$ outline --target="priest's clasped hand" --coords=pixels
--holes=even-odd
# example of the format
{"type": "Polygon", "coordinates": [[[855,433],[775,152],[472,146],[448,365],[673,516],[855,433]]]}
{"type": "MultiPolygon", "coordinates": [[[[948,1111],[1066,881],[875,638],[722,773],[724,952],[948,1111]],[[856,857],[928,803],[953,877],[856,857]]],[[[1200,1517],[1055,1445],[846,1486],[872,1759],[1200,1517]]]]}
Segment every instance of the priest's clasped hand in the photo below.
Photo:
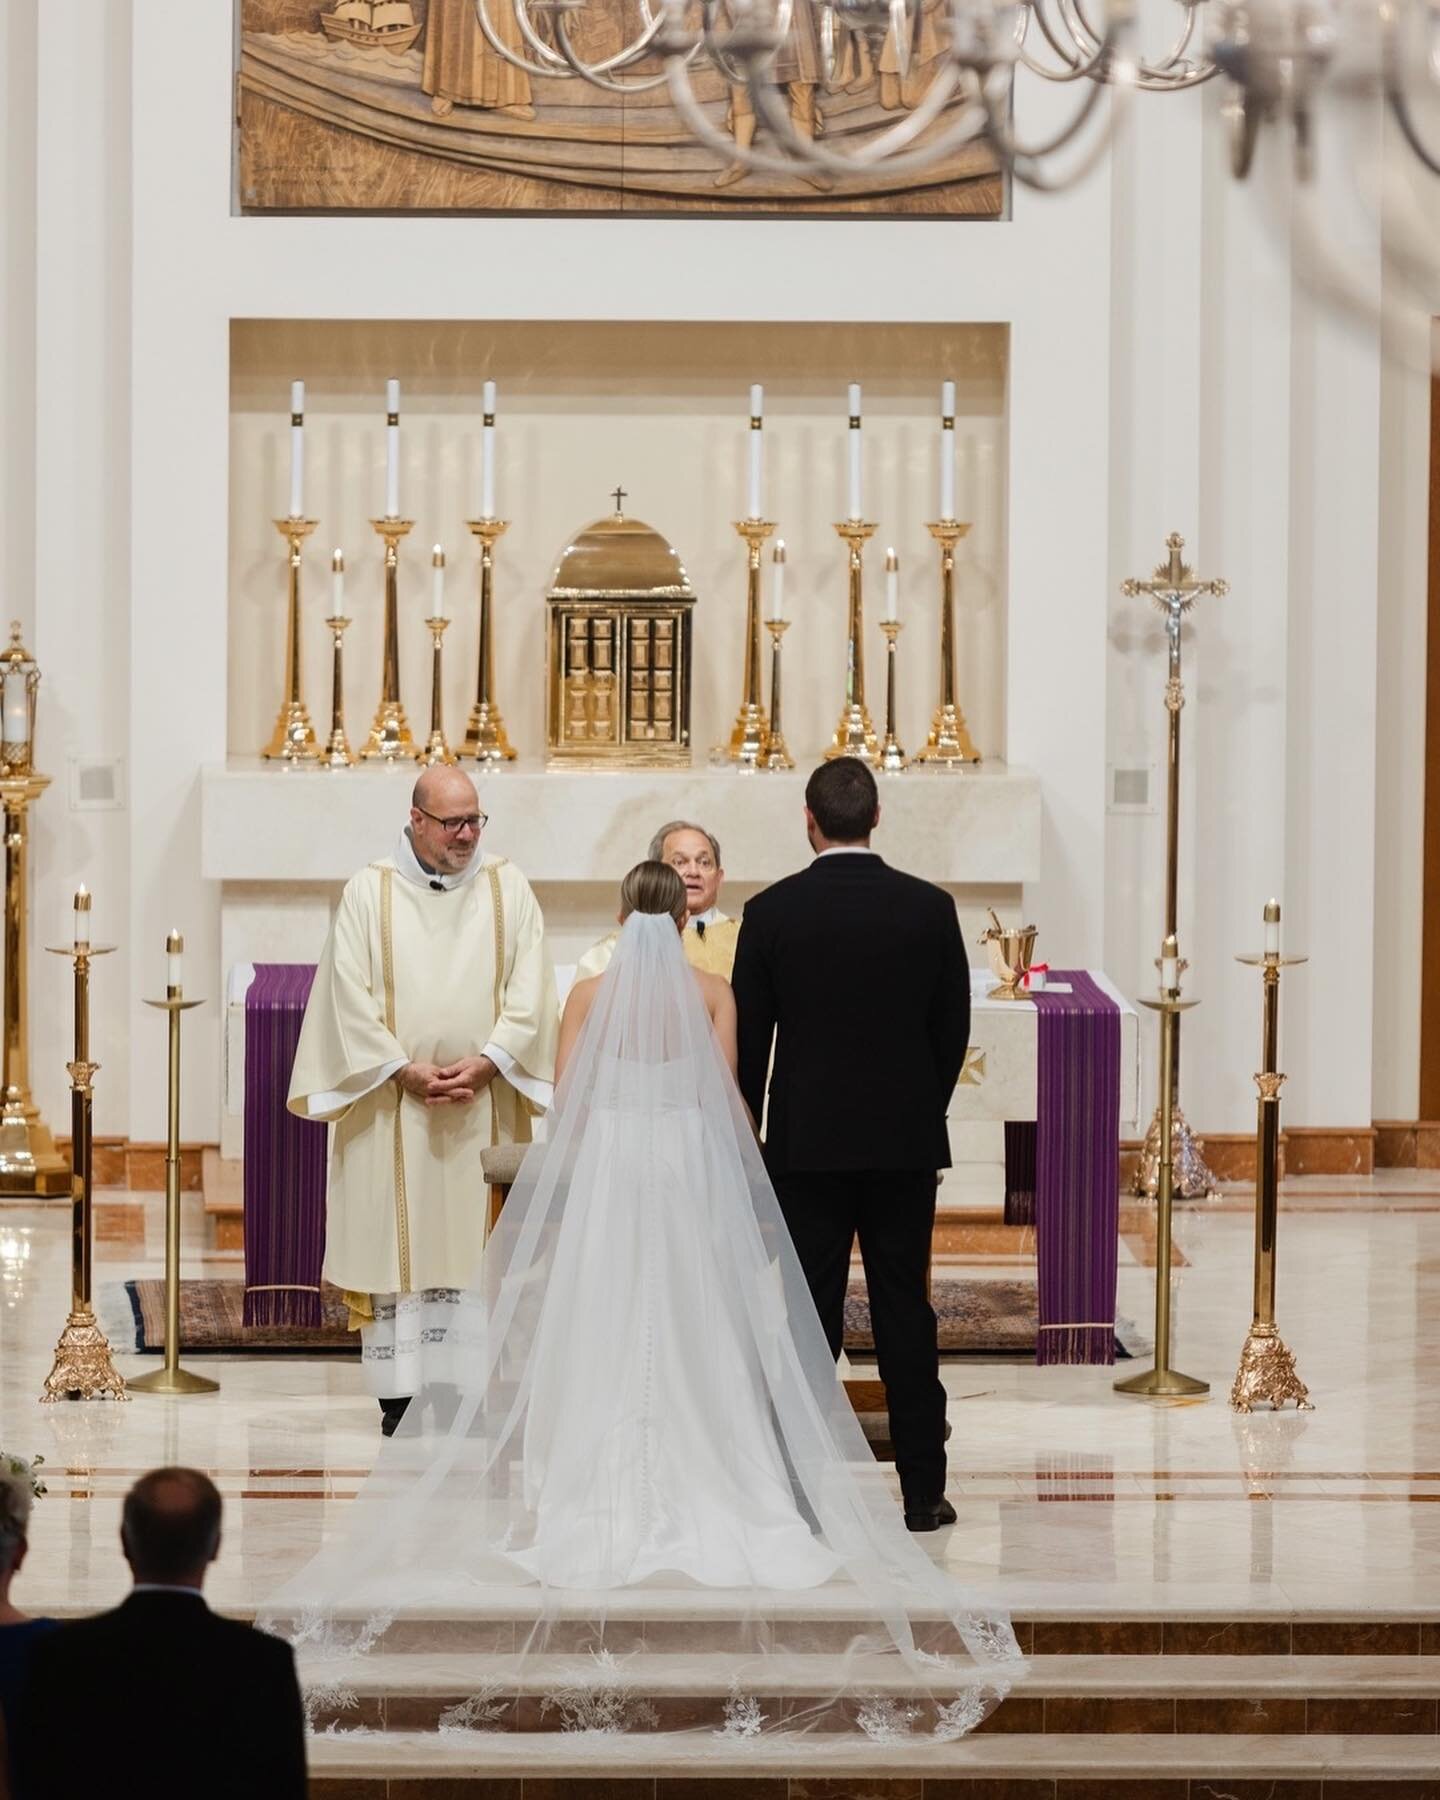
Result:
{"type": "Polygon", "coordinates": [[[423,1062],[411,1062],[398,1071],[396,1077],[403,1090],[431,1105],[468,1103],[487,1087],[498,1072],[495,1064],[488,1056],[480,1055],[461,1059],[443,1067],[423,1062]]]}

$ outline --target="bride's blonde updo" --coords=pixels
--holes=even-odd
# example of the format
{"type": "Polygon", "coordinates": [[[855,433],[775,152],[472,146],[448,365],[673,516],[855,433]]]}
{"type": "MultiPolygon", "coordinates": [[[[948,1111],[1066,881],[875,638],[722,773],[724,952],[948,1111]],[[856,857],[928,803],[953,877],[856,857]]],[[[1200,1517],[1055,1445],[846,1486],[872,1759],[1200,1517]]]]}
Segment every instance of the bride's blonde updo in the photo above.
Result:
{"type": "Polygon", "coordinates": [[[688,903],[685,885],[676,870],[668,864],[655,860],[645,860],[633,867],[622,881],[620,893],[622,922],[633,913],[670,916],[682,928],[688,918],[688,903]]]}

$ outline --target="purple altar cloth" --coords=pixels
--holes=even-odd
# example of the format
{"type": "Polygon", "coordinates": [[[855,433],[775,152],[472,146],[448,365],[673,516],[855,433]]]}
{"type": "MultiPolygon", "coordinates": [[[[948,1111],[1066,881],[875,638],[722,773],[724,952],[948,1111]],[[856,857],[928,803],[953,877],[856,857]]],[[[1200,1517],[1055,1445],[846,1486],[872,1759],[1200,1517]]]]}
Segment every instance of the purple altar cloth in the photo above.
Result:
{"type": "Polygon", "coordinates": [[[1052,986],[1032,996],[1039,1015],[1034,1177],[1039,1326],[1037,1364],[1109,1364],[1115,1361],[1114,1327],[1118,1246],[1119,1173],[1120,1011],[1113,999],[1083,970],[1051,970],[1050,981],[1070,985],[1071,993],[1057,993],[1052,986]]]}
{"type": "Polygon", "coordinates": [[[257,965],[245,1002],[244,1212],[245,1287],[243,1321],[246,1326],[319,1326],[322,1322],[320,1287],[324,1251],[328,1126],[302,1120],[287,1112],[285,1102],[304,1012],[315,973],[314,965],[257,965]]]}

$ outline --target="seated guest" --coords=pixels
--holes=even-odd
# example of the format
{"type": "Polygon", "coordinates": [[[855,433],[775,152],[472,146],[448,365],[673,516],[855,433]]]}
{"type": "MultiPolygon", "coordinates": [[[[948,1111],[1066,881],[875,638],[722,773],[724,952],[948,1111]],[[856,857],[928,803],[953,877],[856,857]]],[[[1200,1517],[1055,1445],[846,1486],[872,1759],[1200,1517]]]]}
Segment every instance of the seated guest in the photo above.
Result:
{"type": "Polygon", "coordinates": [[[37,1643],[11,1740],[19,1789],[27,1800],[74,1800],[74,1796],[128,1791],[154,1799],[305,1800],[306,1778],[303,1709],[290,1646],[277,1638],[212,1613],[201,1593],[206,1571],[219,1553],[222,1499],[211,1481],[198,1471],[173,1466],[145,1474],[125,1496],[120,1539],[135,1585],[121,1606],[95,1618],[60,1626],[37,1643]]]}
{"type": "MultiPolygon", "coordinates": [[[[649,843],[648,860],[667,863],[679,873],[686,889],[688,916],[683,938],[685,953],[693,967],[729,980],[733,966],[740,922],[727,917],[716,905],[724,875],[718,840],[703,827],[686,821],[672,821],[661,827],[649,843]]],[[[575,972],[576,981],[601,974],[608,965],[619,934],[613,932],[581,957],[575,972]]]]}
{"type": "MultiPolygon", "coordinates": [[[[18,1472],[0,1463],[0,1743],[13,1739],[16,1708],[36,1643],[58,1623],[50,1618],[29,1618],[14,1606],[10,1597],[11,1585],[25,1558],[33,1489],[28,1472],[18,1472]]],[[[6,1758],[0,1749],[0,1797],[5,1793],[6,1758]]]]}

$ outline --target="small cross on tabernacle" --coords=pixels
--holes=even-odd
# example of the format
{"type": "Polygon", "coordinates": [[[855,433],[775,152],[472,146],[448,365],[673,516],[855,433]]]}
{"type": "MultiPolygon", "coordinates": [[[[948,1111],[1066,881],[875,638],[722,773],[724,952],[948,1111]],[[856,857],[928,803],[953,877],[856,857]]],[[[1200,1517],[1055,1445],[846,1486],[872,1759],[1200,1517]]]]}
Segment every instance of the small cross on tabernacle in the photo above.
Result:
{"type": "Polygon", "coordinates": [[[627,492],[623,487],[618,486],[613,492],[616,506],[616,515],[619,516],[623,513],[622,503],[624,498],[628,497],[627,492]]]}

